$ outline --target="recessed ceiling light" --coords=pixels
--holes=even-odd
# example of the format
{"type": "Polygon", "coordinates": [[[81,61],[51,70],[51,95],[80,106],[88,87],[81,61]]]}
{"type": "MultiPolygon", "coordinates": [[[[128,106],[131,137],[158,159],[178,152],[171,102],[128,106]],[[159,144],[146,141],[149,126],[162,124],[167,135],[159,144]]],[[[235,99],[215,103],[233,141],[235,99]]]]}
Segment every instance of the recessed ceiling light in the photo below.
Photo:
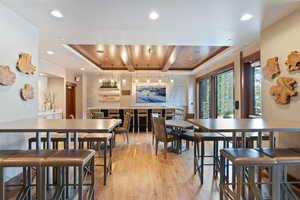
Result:
{"type": "Polygon", "coordinates": [[[126,79],[123,79],[122,82],[125,83],[126,83],[126,79]]]}
{"type": "Polygon", "coordinates": [[[159,14],[155,11],[153,11],[149,13],[149,19],[152,20],[157,20],[159,18],[159,14]]]}
{"type": "Polygon", "coordinates": [[[248,13],[246,13],[242,15],[240,19],[242,21],[247,21],[253,18],[253,15],[248,13]]]}
{"type": "Polygon", "coordinates": [[[159,80],[159,83],[163,82],[161,81],[163,80],[159,80]]]}
{"type": "Polygon", "coordinates": [[[80,68],[81,71],[84,71],[86,69],[84,68],[80,68]]]}
{"type": "Polygon", "coordinates": [[[138,80],[135,80],[136,83],[138,83],[138,80]]]}
{"type": "Polygon", "coordinates": [[[171,83],[175,82],[173,81],[175,80],[171,79],[171,83]]]}
{"type": "Polygon", "coordinates": [[[59,10],[55,9],[53,10],[51,10],[50,14],[55,17],[58,18],[62,18],[63,16],[63,15],[59,10]]]}
{"type": "Polygon", "coordinates": [[[147,80],[147,83],[150,83],[150,80],[147,80]]]}
{"type": "Polygon", "coordinates": [[[52,55],[55,53],[52,51],[47,51],[47,54],[52,55]]]}

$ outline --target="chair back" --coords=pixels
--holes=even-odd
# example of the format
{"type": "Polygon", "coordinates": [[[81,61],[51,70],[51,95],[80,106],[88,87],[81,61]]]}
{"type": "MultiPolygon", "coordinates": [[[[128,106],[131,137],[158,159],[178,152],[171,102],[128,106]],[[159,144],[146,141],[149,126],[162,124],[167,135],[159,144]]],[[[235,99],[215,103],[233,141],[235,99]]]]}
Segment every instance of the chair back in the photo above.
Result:
{"type": "Polygon", "coordinates": [[[195,118],[195,114],[193,113],[186,113],[186,119],[194,119],[195,118]]]}
{"type": "Polygon", "coordinates": [[[166,141],[167,139],[167,135],[165,123],[165,119],[161,117],[154,117],[153,120],[153,130],[156,137],[156,139],[157,139],[161,141],[166,141]]]}
{"type": "Polygon", "coordinates": [[[124,117],[123,127],[122,125],[122,127],[128,130],[129,130],[131,117],[129,113],[126,113],[124,117]]]}

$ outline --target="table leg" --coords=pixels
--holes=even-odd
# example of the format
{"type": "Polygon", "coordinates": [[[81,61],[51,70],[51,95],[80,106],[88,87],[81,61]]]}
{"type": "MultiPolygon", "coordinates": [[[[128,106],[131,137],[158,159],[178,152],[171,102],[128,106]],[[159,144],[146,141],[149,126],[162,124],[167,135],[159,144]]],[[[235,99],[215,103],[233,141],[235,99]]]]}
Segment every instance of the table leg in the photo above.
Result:
{"type": "Polygon", "coordinates": [[[274,132],[271,131],[269,134],[270,144],[270,148],[273,148],[271,149],[275,148],[275,139],[274,132]]]}
{"type": "MultiPolygon", "coordinates": [[[[52,149],[51,136],[51,132],[48,131],[46,136],[47,138],[47,148],[48,150],[52,149]]],[[[48,187],[50,185],[52,181],[51,182],[51,177],[50,175],[51,171],[50,167],[47,167],[47,183],[48,187]]]]}
{"type": "Polygon", "coordinates": [[[272,181],[273,179],[272,186],[272,200],[280,200],[281,198],[281,186],[280,188],[282,173],[282,166],[278,165],[275,165],[271,168],[273,168],[272,173],[272,181]]]}
{"type": "MultiPolygon", "coordinates": [[[[262,148],[263,147],[262,140],[262,132],[258,132],[258,136],[257,145],[258,148],[262,148]]],[[[262,167],[258,167],[258,182],[261,183],[262,181],[262,167]]],[[[261,184],[259,184],[259,188],[261,188],[261,184]]]]}
{"type": "Polygon", "coordinates": [[[104,185],[106,185],[107,175],[107,140],[104,140],[104,185]]]}
{"type": "MultiPolygon", "coordinates": [[[[70,176],[70,171],[69,167],[66,167],[66,197],[68,200],[69,196],[69,192],[70,176]]],[[[70,149],[70,132],[68,131],[66,131],[66,144],[65,146],[67,151],[71,150],[70,149]]]]}
{"type": "Polygon", "coordinates": [[[257,144],[258,148],[262,148],[262,132],[258,132],[258,139],[257,144]]]}
{"type": "Polygon", "coordinates": [[[41,149],[41,140],[40,133],[38,132],[36,132],[36,149],[37,151],[41,149]]]}
{"type": "Polygon", "coordinates": [[[242,137],[242,147],[245,148],[246,146],[246,137],[245,132],[243,132],[241,133],[242,137]]]}
{"type": "MultiPolygon", "coordinates": [[[[74,150],[77,150],[78,148],[78,142],[79,144],[78,139],[78,132],[76,131],[74,131],[74,150]]],[[[78,182],[78,171],[77,167],[74,167],[74,184],[77,184],[78,182]]]]}

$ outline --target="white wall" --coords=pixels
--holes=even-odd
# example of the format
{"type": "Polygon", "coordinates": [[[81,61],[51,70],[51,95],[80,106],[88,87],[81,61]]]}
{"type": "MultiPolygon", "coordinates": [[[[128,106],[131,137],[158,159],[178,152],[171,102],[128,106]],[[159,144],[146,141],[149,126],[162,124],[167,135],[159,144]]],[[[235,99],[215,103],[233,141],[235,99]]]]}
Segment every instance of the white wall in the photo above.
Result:
{"type": "Polygon", "coordinates": [[[65,82],[63,78],[55,78],[49,77],[48,80],[48,88],[49,92],[55,96],[55,110],[58,111],[63,111],[65,114],[66,112],[66,98],[64,94],[66,91],[65,82]]]}
{"type": "MultiPolygon", "coordinates": [[[[265,64],[267,59],[275,56],[279,56],[279,61],[281,72],[280,76],[291,77],[295,79],[298,83],[297,90],[300,95],[300,88],[299,90],[300,82],[299,71],[291,73],[287,72],[285,62],[290,51],[296,50],[300,51],[300,39],[299,35],[300,31],[300,10],[283,19],[278,22],[267,29],[262,33],[261,46],[262,63],[265,64]]],[[[279,105],[275,103],[273,97],[270,96],[269,91],[271,86],[275,84],[276,79],[271,80],[269,79],[264,79],[262,83],[263,85],[263,112],[264,118],[270,119],[285,120],[290,120],[299,121],[300,97],[292,97],[290,104],[284,105],[279,105]]],[[[277,139],[277,141],[280,147],[300,147],[299,141],[300,139],[300,133],[281,133],[277,139]]],[[[293,175],[299,177],[298,169],[297,168],[290,171],[293,175]]]]}
{"type": "Polygon", "coordinates": [[[98,89],[100,85],[98,81],[100,79],[110,79],[110,76],[106,74],[98,75],[99,76],[90,75],[88,76],[87,87],[87,103],[88,107],[102,107],[117,106],[115,107],[122,106],[177,106],[184,107],[188,106],[189,97],[188,95],[189,79],[195,80],[189,76],[185,75],[167,75],[160,77],[154,74],[149,73],[149,76],[143,76],[141,75],[137,77],[133,75],[126,73],[119,76],[112,78],[118,80],[122,88],[132,91],[131,96],[121,96],[120,102],[109,102],[103,103],[99,102],[98,89]],[[135,89],[137,84],[149,85],[146,82],[147,78],[151,80],[151,85],[155,85],[159,84],[157,80],[162,80],[161,84],[166,85],[167,95],[167,102],[163,104],[140,104],[136,103],[135,89]],[[126,83],[124,85],[122,82],[123,79],[126,79],[126,83]],[[135,83],[135,79],[139,79],[139,83],[135,83]],[[175,81],[172,84],[170,81],[171,79],[175,81]]]}
{"type": "MultiPolygon", "coordinates": [[[[1,101],[0,108],[0,121],[8,121],[22,119],[37,118],[37,104],[38,100],[37,89],[37,79],[36,75],[26,75],[17,71],[16,68],[16,63],[18,59],[18,55],[22,52],[26,52],[32,54],[32,64],[39,67],[38,51],[39,43],[38,45],[39,37],[38,29],[10,10],[8,9],[0,3],[0,25],[1,29],[0,46],[0,65],[8,65],[12,71],[16,72],[16,83],[12,86],[0,86],[0,97],[1,101]],[[20,90],[26,82],[30,84],[34,87],[34,92],[35,96],[33,100],[23,101],[20,97],[20,90]]],[[[8,134],[0,133],[0,149],[23,149],[27,148],[27,138],[33,135],[32,134],[16,133],[6,133],[8,134]]],[[[16,175],[20,171],[17,169],[13,169],[9,168],[6,172],[6,178],[10,178],[16,175]]]]}

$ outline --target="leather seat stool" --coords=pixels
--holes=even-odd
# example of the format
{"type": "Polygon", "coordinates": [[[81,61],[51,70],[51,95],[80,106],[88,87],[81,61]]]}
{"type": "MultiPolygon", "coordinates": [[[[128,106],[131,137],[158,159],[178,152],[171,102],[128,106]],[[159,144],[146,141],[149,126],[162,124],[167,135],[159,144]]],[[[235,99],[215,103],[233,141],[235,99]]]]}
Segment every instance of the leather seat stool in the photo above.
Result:
{"type": "MultiPolygon", "coordinates": [[[[105,169],[103,170],[104,176],[104,185],[108,184],[107,183],[107,176],[112,173],[112,152],[113,134],[111,133],[78,133],[79,150],[80,149],[84,149],[85,145],[88,149],[93,149],[98,150],[100,156],[101,154],[102,149],[103,151],[103,156],[99,157],[103,158],[103,164],[95,165],[97,166],[101,166],[105,169]],[[103,146],[101,145],[104,144],[103,146]]],[[[61,133],[55,133],[51,135],[51,141],[53,149],[58,150],[59,148],[59,144],[62,143],[64,144],[64,149],[66,142],[66,138],[65,134],[61,133]]],[[[29,149],[32,149],[32,145],[36,142],[36,137],[31,137],[33,138],[29,138],[29,149]]],[[[47,143],[47,138],[42,136],[41,140],[43,144],[43,148],[46,149],[47,143]]],[[[71,141],[75,141],[74,140],[73,134],[70,134],[71,141]]],[[[55,174],[57,169],[54,169],[54,174],[55,174]]],[[[49,179],[48,177],[47,180],[49,179]]]]}
{"type": "Polygon", "coordinates": [[[223,199],[224,197],[232,199],[240,199],[244,196],[245,192],[244,187],[247,183],[248,187],[248,199],[262,199],[261,191],[256,187],[255,180],[255,167],[260,166],[272,166],[276,164],[276,161],[270,157],[254,149],[240,148],[227,148],[220,151],[221,155],[220,186],[220,199],[223,199]],[[231,161],[233,165],[233,171],[232,183],[229,183],[229,178],[225,174],[225,158],[231,161]],[[244,171],[246,167],[248,171],[248,183],[245,182],[246,177],[244,171]],[[228,187],[232,185],[232,188],[228,187]]]}
{"type": "MultiPolygon", "coordinates": [[[[225,148],[229,146],[228,142],[224,136],[218,133],[210,132],[195,132],[194,135],[194,173],[198,172],[201,184],[203,184],[204,170],[204,166],[207,165],[213,165],[214,176],[216,176],[220,165],[218,149],[219,149],[219,142],[223,142],[223,147],[225,148]],[[205,142],[213,142],[213,155],[207,155],[205,152],[205,142]],[[207,157],[212,157],[213,159],[213,164],[209,164],[204,162],[204,158],[206,158],[207,157]],[[200,151],[199,148],[199,143],[200,145],[200,151]],[[200,160],[200,165],[199,163],[200,160]]],[[[183,136],[187,138],[187,135],[183,136]]]]}

